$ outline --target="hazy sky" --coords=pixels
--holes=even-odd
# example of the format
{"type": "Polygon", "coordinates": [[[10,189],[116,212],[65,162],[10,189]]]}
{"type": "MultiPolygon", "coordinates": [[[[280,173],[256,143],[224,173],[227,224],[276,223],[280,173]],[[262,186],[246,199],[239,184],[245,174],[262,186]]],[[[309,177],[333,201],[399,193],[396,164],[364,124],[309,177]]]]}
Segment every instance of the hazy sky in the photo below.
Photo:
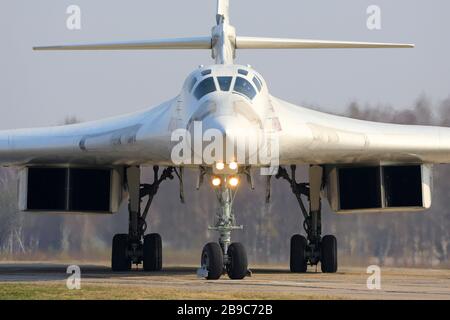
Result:
{"type": "MultiPolygon", "coordinates": [[[[212,63],[209,51],[78,52],[33,52],[30,47],[39,45],[138,40],[165,37],[208,35],[215,22],[216,0],[133,0],[129,1],[109,0],[0,0],[0,129],[60,124],[68,114],[84,120],[92,120],[134,111],[155,105],[176,95],[188,73],[201,64],[212,63]],[[80,5],[82,12],[82,30],[72,32],[66,28],[66,8],[72,4],[80,5]]],[[[340,111],[353,99],[363,103],[389,103],[399,108],[406,108],[412,105],[418,96],[424,93],[437,102],[450,96],[450,45],[449,41],[450,21],[450,1],[442,0],[426,1],[422,0],[344,0],[288,0],[272,1],[250,0],[231,0],[231,22],[237,29],[237,35],[312,38],[339,40],[409,42],[417,44],[417,49],[274,51],[238,51],[237,63],[250,64],[264,76],[273,95],[298,104],[314,104],[331,111],[340,111]],[[366,26],[366,9],[372,3],[382,8],[382,31],[369,31],[366,26]]]]}

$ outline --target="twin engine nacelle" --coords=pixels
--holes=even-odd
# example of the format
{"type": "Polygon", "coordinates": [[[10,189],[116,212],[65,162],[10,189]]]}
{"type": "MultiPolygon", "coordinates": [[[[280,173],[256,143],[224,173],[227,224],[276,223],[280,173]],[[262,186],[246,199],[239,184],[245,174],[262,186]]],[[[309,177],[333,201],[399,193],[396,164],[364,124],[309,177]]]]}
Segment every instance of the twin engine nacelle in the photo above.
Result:
{"type": "MultiPolygon", "coordinates": [[[[348,166],[325,166],[325,193],[333,210],[337,213],[389,212],[396,211],[411,211],[424,210],[431,207],[432,177],[432,165],[411,165],[348,166]]],[[[20,211],[39,212],[80,213],[114,213],[118,211],[124,196],[124,168],[89,168],[77,167],[73,168],[59,167],[33,167],[22,168],[19,175],[19,207],[20,211]]]]}
{"type": "Polygon", "coordinates": [[[430,209],[432,200],[431,194],[432,190],[432,165],[401,165],[357,166],[330,166],[326,168],[326,182],[325,191],[332,209],[337,213],[387,212],[398,211],[413,211],[430,209]]]}
{"type": "Polygon", "coordinates": [[[72,213],[114,213],[118,211],[123,198],[123,169],[109,168],[75,168],[53,167],[29,167],[21,170],[19,176],[19,207],[20,211],[41,212],[72,213]]]}

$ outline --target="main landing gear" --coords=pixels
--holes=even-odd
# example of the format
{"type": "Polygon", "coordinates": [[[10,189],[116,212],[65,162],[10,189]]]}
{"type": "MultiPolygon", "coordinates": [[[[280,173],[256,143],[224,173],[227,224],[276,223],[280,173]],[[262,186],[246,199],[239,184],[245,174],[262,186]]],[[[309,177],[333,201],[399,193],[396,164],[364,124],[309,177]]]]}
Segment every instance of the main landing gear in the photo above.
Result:
{"type": "Polygon", "coordinates": [[[309,170],[309,184],[305,183],[297,183],[295,178],[296,166],[291,166],[291,175],[281,166],[276,177],[278,179],[282,178],[289,182],[292,190],[297,199],[304,217],[303,227],[307,235],[306,239],[303,235],[297,234],[293,235],[291,239],[290,262],[290,271],[296,273],[306,273],[308,264],[317,265],[321,262],[321,269],[323,273],[336,273],[338,268],[337,259],[337,242],[335,236],[331,235],[321,236],[321,193],[323,181],[323,168],[319,166],[311,166],[309,170]],[[302,195],[307,197],[309,204],[309,210],[306,209],[302,199],[302,195]]]}
{"type": "Polygon", "coordinates": [[[154,167],[154,182],[151,184],[140,184],[140,167],[129,167],[126,171],[127,182],[129,194],[129,230],[128,234],[118,234],[114,236],[112,247],[112,270],[122,272],[131,270],[132,264],[143,264],[144,271],[160,271],[162,268],[162,240],[159,234],[145,234],[147,228],[146,219],[152,201],[158,190],[161,183],[168,179],[172,180],[174,178],[173,173],[178,174],[174,168],[170,167],[164,170],[160,177],[158,167],[154,167]],[[144,210],[141,214],[141,202],[146,196],[148,199],[144,210]]]}
{"type": "Polygon", "coordinates": [[[236,176],[228,175],[214,178],[212,182],[216,193],[219,204],[219,208],[217,209],[215,226],[208,228],[219,232],[219,241],[206,244],[203,249],[201,257],[201,268],[196,273],[201,277],[211,280],[218,280],[223,274],[227,273],[230,279],[239,280],[244,278],[249,275],[247,255],[245,248],[241,243],[231,243],[231,232],[234,230],[242,230],[243,226],[236,226],[235,219],[232,208],[234,199],[239,181],[236,176]]]}

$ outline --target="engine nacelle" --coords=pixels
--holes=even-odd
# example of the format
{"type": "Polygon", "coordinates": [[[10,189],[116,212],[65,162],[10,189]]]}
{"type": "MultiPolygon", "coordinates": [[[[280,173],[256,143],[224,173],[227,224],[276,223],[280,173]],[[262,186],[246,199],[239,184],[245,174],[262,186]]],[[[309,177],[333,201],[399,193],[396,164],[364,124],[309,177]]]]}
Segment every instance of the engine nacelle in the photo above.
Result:
{"type": "Polygon", "coordinates": [[[361,166],[331,166],[326,168],[326,184],[325,191],[331,207],[336,213],[390,212],[395,211],[413,211],[430,209],[432,200],[431,194],[432,190],[432,165],[401,165],[361,166]]]}
{"type": "Polygon", "coordinates": [[[40,167],[28,167],[21,170],[19,174],[19,207],[20,211],[39,212],[72,213],[104,213],[104,214],[117,212],[122,201],[123,169],[101,168],[90,168],[40,167]]]}

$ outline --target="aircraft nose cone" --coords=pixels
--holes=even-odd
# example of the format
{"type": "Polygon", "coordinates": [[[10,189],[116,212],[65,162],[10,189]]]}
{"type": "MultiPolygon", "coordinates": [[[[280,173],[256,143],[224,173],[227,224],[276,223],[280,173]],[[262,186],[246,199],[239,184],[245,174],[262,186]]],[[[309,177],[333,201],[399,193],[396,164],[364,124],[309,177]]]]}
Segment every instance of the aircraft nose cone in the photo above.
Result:
{"type": "Polygon", "coordinates": [[[212,101],[210,109],[212,110],[203,120],[203,125],[205,130],[214,129],[221,131],[226,136],[230,136],[249,133],[258,128],[262,130],[262,121],[249,102],[236,97],[225,96],[227,97],[221,97],[216,100],[212,101]]]}
{"type": "Polygon", "coordinates": [[[192,141],[193,151],[196,158],[202,157],[205,164],[212,164],[216,162],[237,162],[241,164],[247,164],[256,162],[255,158],[259,150],[259,146],[263,141],[263,123],[261,119],[250,102],[238,96],[222,95],[216,95],[201,104],[193,114],[188,124],[188,130],[190,133],[192,141]]]}
{"type": "Polygon", "coordinates": [[[211,117],[203,121],[203,127],[204,131],[211,130],[217,130],[226,137],[230,138],[238,134],[242,134],[247,131],[251,130],[252,126],[247,120],[239,117],[229,116],[217,116],[215,117],[211,117]]]}
{"type": "Polygon", "coordinates": [[[260,128],[256,125],[244,117],[237,115],[218,115],[208,117],[202,120],[192,123],[190,130],[191,136],[194,140],[194,144],[199,143],[198,140],[202,138],[202,156],[205,162],[209,164],[216,162],[223,162],[228,163],[236,161],[242,164],[248,163],[248,158],[257,153],[260,133],[260,128]]]}

